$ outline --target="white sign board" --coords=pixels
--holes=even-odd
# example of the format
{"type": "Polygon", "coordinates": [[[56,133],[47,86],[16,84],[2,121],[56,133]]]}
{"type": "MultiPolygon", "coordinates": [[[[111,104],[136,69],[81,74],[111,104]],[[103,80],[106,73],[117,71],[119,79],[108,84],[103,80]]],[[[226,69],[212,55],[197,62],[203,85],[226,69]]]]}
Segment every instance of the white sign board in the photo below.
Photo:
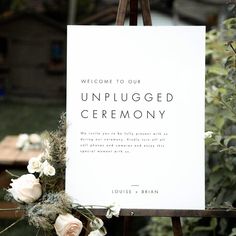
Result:
{"type": "Polygon", "coordinates": [[[128,27],[106,26],[68,26],[67,89],[67,117],[68,121],[67,148],[66,192],[72,196],[75,202],[86,205],[108,206],[114,202],[118,203],[122,208],[151,209],[205,209],[204,134],[204,89],[205,59],[205,28],[200,26],[194,27],[128,27]]]}

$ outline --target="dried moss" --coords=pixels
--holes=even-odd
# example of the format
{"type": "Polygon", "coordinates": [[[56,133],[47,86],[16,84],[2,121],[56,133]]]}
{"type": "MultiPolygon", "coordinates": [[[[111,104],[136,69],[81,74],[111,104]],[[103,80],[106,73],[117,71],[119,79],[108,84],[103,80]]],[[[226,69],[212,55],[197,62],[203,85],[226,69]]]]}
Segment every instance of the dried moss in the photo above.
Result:
{"type": "Polygon", "coordinates": [[[27,214],[29,223],[37,228],[41,228],[46,231],[54,230],[53,226],[59,214],[62,214],[71,213],[72,204],[71,200],[68,196],[63,190],[62,192],[45,194],[42,198],[42,200],[36,204],[29,205],[27,209],[27,214]]]}
{"type": "Polygon", "coordinates": [[[55,176],[52,177],[48,176],[43,176],[41,177],[41,181],[44,193],[45,192],[57,192],[61,191],[65,189],[65,178],[66,156],[66,117],[65,112],[61,117],[59,124],[58,130],[53,132],[48,133],[49,148],[48,153],[49,151],[49,155],[47,157],[47,161],[55,168],[56,172],[55,176]]]}

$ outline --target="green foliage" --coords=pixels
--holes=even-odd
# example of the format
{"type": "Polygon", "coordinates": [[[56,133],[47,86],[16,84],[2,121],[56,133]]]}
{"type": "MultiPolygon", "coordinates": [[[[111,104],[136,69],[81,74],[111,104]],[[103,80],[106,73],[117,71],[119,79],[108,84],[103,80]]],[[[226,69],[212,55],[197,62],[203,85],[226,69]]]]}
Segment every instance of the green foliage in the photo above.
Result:
{"type": "MultiPolygon", "coordinates": [[[[185,236],[192,236],[196,235],[196,236],[203,232],[208,232],[212,234],[212,235],[216,235],[217,219],[213,218],[203,224],[201,218],[182,218],[182,223],[181,221],[183,231],[185,236]]],[[[173,236],[172,226],[171,223],[170,218],[161,217],[152,217],[148,225],[144,228],[139,231],[139,236],[173,236]]]]}
{"type": "MultiPolygon", "coordinates": [[[[205,226],[195,226],[192,231],[188,231],[190,234],[191,236],[191,233],[202,232],[213,232],[213,235],[215,235],[215,233],[217,225],[217,220],[216,218],[212,218],[210,221],[209,225],[205,226]]],[[[190,221],[192,224],[191,220],[190,221]]]]}
{"type": "Polygon", "coordinates": [[[0,142],[6,135],[18,135],[21,133],[41,133],[45,130],[51,131],[57,129],[58,118],[61,113],[65,111],[65,105],[60,105],[54,104],[56,105],[36,104],[38,105],[32,104],[25,104],[6,102],[0,101],[0,119],[1,123],[0,128],[0,142]]]}
{"type": "MultiPolygon", "coordinates": [[[[207,51],[206,84],[206,130],[214,132],[213,136],[206,140],[206,202],[210,208],[226,208],[232,210],[236,203],[236,118],[236,47],[236,18],[232,18],[227,20],[223,23],[223,27],[221,31],[211,31],[207,34],[206,47],[207,51]]],[[[218,230],[217,235],[225,235],[225,232],[229,231],[231,227],[225,219],[219,219],[218,230]]]]}
{"type": "Polygon", "coordinates": [[[233,41],[236,36],[236,18],[232,18],[225,21],[221,32],[211,31],[207,34],[207,53],[208,63],[206,71],[206,130],[214,131],[214,135],[210,138],[206,140],[206,146],[207,158],[206,163],[207,181],[206,202],[212,206],[219,207],[225,203],[223,202],[231,202],[233,205],[236,201],[236,156],[235,158],[236,150],[236,73],[236,53],[235,51],[236,45],[235,41],[233,41]]]}
{"type": "Polygon", "coordinates": [[[152,217],[150,220],[149,224],[144,228],[139,231],[139,236],[171,236],[174,234],[170,231],[172,230],[171,222],[169,218],[162,218],[152,217]]]}

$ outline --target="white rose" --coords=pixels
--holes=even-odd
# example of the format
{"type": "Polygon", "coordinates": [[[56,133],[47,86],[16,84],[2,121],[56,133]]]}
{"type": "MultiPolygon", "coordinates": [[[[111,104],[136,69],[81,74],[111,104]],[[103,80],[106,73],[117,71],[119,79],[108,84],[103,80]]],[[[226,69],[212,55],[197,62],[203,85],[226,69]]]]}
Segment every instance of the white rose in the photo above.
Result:
{"type": "Polygon", "coordinates": [[[56,171],[55,170],[55,169],[52,165],[51,166],[47,160],[43,162],[42,167],[41,173],[47,176],[54,176],[56,171]]]}
{"type": "Polygon", "coordinates": [[[32,134],[29,136],[29,140],[31,144],[40,144],[41,142],[41,137],[37,134],[32,134]]]}
{"type": "Polygon", "coordinates": [[[96,230],[102,228],[104,224],[102,220],[101,219],[96,217],[93,221],[90,222],[90,227],[92,230],[96,230]]]}
{"type": "Polygon", "coordinates": [[[82,230],[83,226],[81,221],[74,217],[74,216],[70,214],[67,214],[63,215],[59,215],[56,220],[54,226],[55,229],[58,236],[76,236],[80,234],[82,230]]]}
{"type": "Polygon", "coordinates": [[[38,157],[33,157],[29,160],[27,168],[29,172],[30,173],[41,172],[42,167],[41,156],[40,154],[38,157]]]}
{"type": "Polygon", "coordinates": [[[93,230],[95,231],[91,231],[88,236],[103,236],[107,234],[105,233],[100,230],[93,230]]]}
{"type": "Polygon", "coordinates": [[[29,136],[26,134],[20,134],[18,137],[16,144],[16,147],[20,149],[24,147],[25,143],[28,142],[29,136]]]}
{"type": "Polygon", "coordinates": [[[120,209],[120,207],[116,204],[114,204],[108,208],[108,212],[107,210],[106,217],[109,219],[113,217],[111,216],[119,217],[120,209]]]}
{"type": "Polygon", "coordinates": [[[42,194],[42,189],[38,178],[37,180],[33,174],[26,174],[24,175],[23,175],[17,179],[13,179],[11,185],[10,183],[11,188],[7,190],[13,195],[13,197],[14,199],[19,202],[31,203],[34,202],[39,199],[42,194]]]}
{"type": "Polygon", "coordinates": [[[208,132],[205,132],[205,139],[210,138],[213,136],[214,132],[210,131],[206,131],[208,132]]]}

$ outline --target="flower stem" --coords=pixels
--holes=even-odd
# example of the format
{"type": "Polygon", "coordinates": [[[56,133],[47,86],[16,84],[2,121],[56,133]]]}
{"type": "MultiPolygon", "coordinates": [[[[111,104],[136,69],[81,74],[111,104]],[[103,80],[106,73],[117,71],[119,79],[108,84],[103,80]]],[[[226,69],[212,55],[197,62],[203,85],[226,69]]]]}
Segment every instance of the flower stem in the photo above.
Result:
{"type": "Polygon", "coordinates": [[[110,207],[99,205],[86,205],[84,206],[92,209],[95,207],[103,208],[106,209],[110,207]]]}
{"type": "Polygon", "coordinates": [[[40,231],[40,227],[37,231],[36,236],[38,236],[40,231]]]}
{"type": "Polygon", "coordinates": [[[10,175],[10,176],[14,177],[19,178],[19,176],[14,174],[8,170],[6,170],[4,171],[10,175]]]}
{"type": "Polygon", "coordinates": [[[228,44],[234,53],[236,54],[236,50],[233,46],[232,41],[228,43],[228,44]]]}
{"type": "Polygon", "coordinates": [[[0,235],[1,234],[5,232],[12,227],[22,220],[23,220],[23,217],[19,219],[4,229],[5,230],[0,231],[0,235]]]}
{"type": "Polygon", "coordinates": [[[80,207],[81,208],[88,212],[90,215],[91,216],[93,217],[91,218],[95,218],[94,214],[87,208],[84,206],[79,204],[75,204],[77,205],[76,209],[79,210],[78,208],[80,207]]]}
{"type": "Polygon", "coordinates": [[[17,208],[0,208],[0,211],[10,211],[23,210],[19,207],[17,208]]]}
{"type": "Polygon", "coordinates": [[[86,218],[86,219],[91,221],[92,220],[89,216],[84,213],[83,214],[80,210],[79,212],[80,214],[86,218]]]}
{"type": "Polygon", "coordinates": [[[228,102],[225,102],[222,98],[221,100],[221,104],[222,104],[235,116],[236,116],[236,112],[234,110],[231,106],[226,103],[228,102]]]}

